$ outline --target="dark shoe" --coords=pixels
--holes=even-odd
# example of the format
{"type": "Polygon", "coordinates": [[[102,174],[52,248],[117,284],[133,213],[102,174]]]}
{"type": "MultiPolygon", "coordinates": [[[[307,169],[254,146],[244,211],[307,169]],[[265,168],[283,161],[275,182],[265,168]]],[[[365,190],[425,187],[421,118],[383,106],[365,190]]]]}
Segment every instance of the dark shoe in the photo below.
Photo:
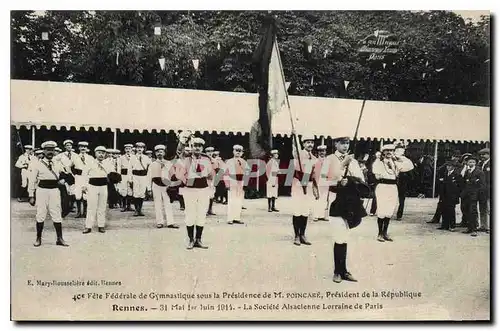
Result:
{"type": "Polygon", "coordinates": [[[312,244],[308,241],[307,240],[305,236],[303,235],[301,236],[300,237],[300,243],[306,245],[310,245],[312,244]]]}
{"type": "Polygon", "coordinates": [[[461,223],[456,224],[456,227],[466,227],[466,223],[465,225],[462,221],[461,223]]]}
{"type": "Polygon", "coordinates": [[[320,220],[316,218],[312,220],[314,221],[312,222],[318,222],[320,220]]]}
{"type": "Polygon", "coordinates": [[[382,235],[378,235],[377,240],[377,241],[381,242],[385,242],[385,241],[382,235]]]}
{"type": "Polygon", "coordinates": [[[395,219],[397,220],[395,221],[402,221],[402,218],[400,217],[395,219]]]}
{"type": "Polygon", "coordinates": [[[449,228],[447,228],[440,226],[442,227],[437,228],[437,230],[449,230],[449,228]]]}
{"type": "Polygon", "coordinates": [[[434,220],[432,220],[425,223],[430,224],[438,224],[439,223],[439,219],[438,221],[434,220]]]}
{"type": "Polygon", "coordinates": [[[301,244],[300,238],[298,236],[296,237],[295,238],[295,239],[293,243],[294,243],[294,245],[300,246],[301,244]]]}
{"type": "Polygon", "coordinates": [[[141,210],[138,214],[138,216],[145,216],[144,212],[143,214],[141,210]]]}
{"type": "Polygon", "coordinates": [[[162,224],[157,224],[157,228],[161,229],[162,228],[165,226],[162,224]]]}
{"type": "Polygon", "coordinates": [[[33,245],[36,247],[42,246],[41,245],[41,238],[36,238],[36,240],[33,245]]]}
{"type": "Polygon", "coordinates": [[[474,231],[468,229],[468,230],[463,231],[462,233],[465,234],[470,234],[474,232],[474,231]]]}
{"type": "Polygon", "coordinates": [[[186,209],[184,207],[180,207],[180,210],[183,211],[186,209]]]}
{"type": "Polygon", "coordinates": [[[453,232],[456,230],[454,228],[450,228],[449,230],[448,228],[448,231],[453,232]]]}
{"type": "Polygon", "coordinates": [[[483,227],[481,227],[476,231],[481,232],[486,232],[486,229],[483,227]]]}
{"type": "Polygon", "coordinates": [[[348,272],[345,272],[347,273],[343,273],[345,274],[341,276],[342,279],[347,281],[356,282],[358,281],[348,272]]]}
{"type": "Polygon", "coordinates": [[[268,210],[268,212],[272,212],[273,211],[270,207],[268,210]]]}
{"type": "Polygon", "coordinates": [[[242,207],[242,210],[246,210],[247,208],[246,207],[242,207]]]}
{"type": "Polygon", "coordinates": [[[384,236],[383,234],[383,239],[386,241],[393,242],[393,239],[386,234],[384,236]]]}
{"type": "Polygon", "coordinates": [[[478,232],[474,231],[472,233],[471,231],[471,236],[475,237],[479,235],[476,233],[478,232]]]}
{"type": "Polygon", "coordinates": [[[103,233],[105,233],[106,232],[104,227],[99,227],[98,230],[98,232],[103,233]]]}
{"type": "Polygon", "coordinates": [[[233,223],[238,224],[243,224],[245,223],[239,220],[234,220],[233,223]]]}
{"type": "Polygon", "coordinates": [[[68,247],[69,246],[64,240],[63,238],[59,238],[56,240],[56,244],[57,246],[61,246],[68,247]]]}
{"type": "Polygon", "coordinates": [[[208,249],[208,246],[203,245],[202,241],[200,240],[202,239],[196,239],[195,244],[194,242],[194,247],[204,249],[208,249]]]}
{"type": "Polygon", "coordinates": [[[206,214],[206,216],[215,216],[216,214],[211,211],[208,211],[206,214]]]}
{"type": "Polygon", "coordinates": [[[226,205],[229,203],[226,201],[225,201],[221,204],[226,205]]]}
{"type": "Polygon", "coordinates": [[[89,228],[85,228],[82,233],[85,234],[87,234],[91,232],[92,230],[89,228]]]}
{"type": "Polygon", "coordinates": [[[140,214],[138,211],[135,211],[133,215],[133,217],[137,217],[141,215],[140,214]]]}
{"type": "Polygon", "coordinates": [[[187,249],[189,250],[193,249],[194,245],[194,240],[190,240],[188,244],[187,249]]]}
{"type": "Polygon", "coordinates": [[[333,282],[337,283],[341,283],[342,282],[342,278],[340,274],[334,274],[333,278],[333,282]]]}
{"type": "Polygon", "coordinates": [[[485,231],[484,231],[487,235],[488,233],[489,235],[490,231],[489,229],[485,229],[485,231]]]}
{"type": "Polygon", "coordinates": [[[279,210],[275,208],[272,208],[271,211],[275,212],[279,212],[279,210]]]}
{"type": "Polygon", "coordinates": [[[233,223],[233,221],[226,222],[229,224],[232,225],[233,223]]]}
{"type": "Polygon", "coordinates": [[[176,224],[171,224],[166,227],[169,228],[177,229],[180,227],[176,224]]]}

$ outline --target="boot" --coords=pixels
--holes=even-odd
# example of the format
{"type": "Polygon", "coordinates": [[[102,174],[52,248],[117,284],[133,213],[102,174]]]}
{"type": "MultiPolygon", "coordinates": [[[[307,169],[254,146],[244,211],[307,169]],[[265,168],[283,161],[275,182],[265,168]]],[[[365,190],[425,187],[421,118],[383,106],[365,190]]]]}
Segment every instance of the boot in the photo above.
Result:
{"type": "Polygon", "coordinates": [[[275,208],[275,204],[276,198],[274,197],[270,199],[272,199],[272,205],[271,210],[274,212],[278,212],[280,211],[275,208]]]}
{"type": "MultiPolygon", "coordinates": [[[[126,211],[132,211],[131,205],[134,198],[131,196],[126,196],[126,211]]],[[[134,200],[134,204],[135,206],[135,202],[134,200]]]]}
{"type": "Polygon", "coordinates": [[[76,200],[77,211],[77,215],[74,217],[78,218],[82,218],[81,208],[82,200],[80,199],[81,200],[76,200]]]}
{"type": "Polygon", "coordinates": [[[75,195],[70,195],[70,212],[74,212],[75,210],[75,195]]]}
{"type": "Polygon", "coordinates": [[[378,235],[377,240],[380,242],[385,242],[384,238],[383,237],[384,219],[380,218],[377,219],[378,227],[378,235]]]}
{"type": "Polygon", "coordinates": [[[311,243],[307,240],[305,236],[305,232],[306,230],[308,217],[305,216],[301,216],[301,221],[300,225],[301,225],[299,229],[300,243],[303,244],[307,245],[311,245],[311,243]]]}
{"type": "Polygon", "coordinates": [[[189,241],[187,248],[188,249],[190,250],[193,249],[194,245],[194,226],[186,226],[187,231],[188,235],[189,241]]]}
{"type": "Polygon", "coordinates": [[[57,237],[56,241],[56,245],[61,246],[67,247],[69,246],[64,240],[62,236],[62,225],[63,224],[54,222],[53,224],[56,231],[56,237],[57,237]]]}
{"type": "Polygon", "coordinates": [[[203,245],[201,238],[202,236],[204,226],[196,226],[196,238],[193,246],[197,248],[208,249],[208,246],[203,245]]]}
{"type": "Polygon", "coordinates": [[[382,238],[386,241],[392,242],[393,240],[393,239],[389,237],[387,231],[388,233],[388,228],[390,220],[390,218],[384,218],[383,229],[382,238]]]}
{"type": "Polygon", "coordinates": [[[120,202],[121,200],[121,212],[125,212],[126,210],[126,202],[127,198],[125,197],[121,197],[120,202]]]}
{"type": "Polygon", "coordinates": [[[294,245],[300,246],[299,228],[299,220],[300,216],[293,216],[292,220],[293,224],[295,238],[294,241],[294,245]]]}
{"type": "Polygon", "coordinates": [[[342,281],[341,272],[341,264],[340,260],[341,252],[341,245],[336,243],[334,243],[333,253],[334,257],[334,271],[333,280],[335,283],[339,283],[342,281]]]}
{"type": "Polygon", "coordinates": [[[34,244],[35,247],[39,247],[41,244],[41,239],[44,226],[44,223],[42,222],[36,222],[36,240],[34,244]]]}
{"type": "Polygon", "coordinates": [[[140,216],[139,213],[139,198],[133,198],[134,200],[134,207],[135,211],[133,215],[135,217],[140,216]]]}
{"type": "Polygon", "coordinates": [[[215,215],[217,214],[213,213],[212,209],[213,203],[213,198],[210,198],[209,201],[209,205],[208,210],[206,214],[208,216],[215,215]]]}
{"type": "Polygon", "coordinates": [[[340,255],[341,271],[341,279],[353,282],[357,282],[357,280],[352,276],[350,272],[348,272],[346,267],[347,249],[347,244],[345,243],[340,245],[340,251],[341,255],[340,255]]]}
{"type": "Polygon", "coordinates": [[[142,211],[143,204],[144,200],[143,198],[139,198],[138,201],[138,216],[145,216],[143,212],[142,211]]]}
{"type": "Polygon", "coordinates": [[[181,211],[185,210],[185,206],[184,199],[182,195],[180,195],[179,194],[178,199],[180,206],[180,210],[183,210],[181,211]]]}
{"type": "Polygon", "coordinates": [[[268,198],[268,212],[272,212],[272,198],[268,198]]]}

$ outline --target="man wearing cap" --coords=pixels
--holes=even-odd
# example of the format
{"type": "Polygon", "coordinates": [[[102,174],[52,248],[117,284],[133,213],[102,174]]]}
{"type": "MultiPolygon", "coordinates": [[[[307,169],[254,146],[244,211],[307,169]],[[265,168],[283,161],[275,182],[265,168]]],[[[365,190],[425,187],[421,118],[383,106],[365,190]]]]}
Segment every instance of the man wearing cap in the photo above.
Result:
{"type": "Polygon", "coordinates": [[[89,167],[95,160],[92,156],[88,154],[89,149],[88,148],[89,145],[88,142],[82,141],[78,143],[78,148],[80,153],[75,157],[74,161],[74,165],[73,172],[75,179],[75,188],[74,190],[77,207],[77,213],[76,218],[85,218],[87,211],[87,197],[82,188],[87,185],[88,177],[84,174],[88,174],[89,167]],[[82,209],[82,204],[83,206],[83,212],[82,209]]]}
{"type": "Polygon", "coordinates": [[[315,167],[317,159],[312,153],[314,146],[314,136],[303,136],[302,141],[304,149],[297,152],[295,144],[293,145],[294,171],[294,176],[292,180],[291,194],[294,207],[292,221],[294,229],[294,244],[298,246],[302,244],[307,245],[312,245],[307,239],[305,235],[308,218],[315,206],[315,201],[319,199],[317,184],[315,177],[315,167]]]}
{"type": "MultiPolygon", "coordinates": [[[[65,150],[64,152],[60,153],[53,158],[59,160],[62,164],[66,172],[73,173],[75,158],[79,156],[73,151],[73,141],[70,139],[66,139],[63,143],[65,150]]],[[[66,184],[67,186],[68,193],[70,197],[70,204],[72,209],[74,209],[74,204],[76,200],[75,197],[75,184],[70,185],[66,184]]]]}
{"type": "Polygon", "coordinates": [[[395,146],[392,144],[387,144],[382,147],[382,154],[381,158],[374,161],[372,168],[373,173],[377,180],[377,186],[375,192],[377,201],[378,235],[377,240],[380,242],[392,242],[393,240],[388,234],[388,227],[398,201],[397,179],[401,173],[411,171],[414,167],[413,163],[409,159],[402,155],[394,155],[395,146]]]}
{"type": "Polygon", "coordinates": [[[120,203],[120,195],[118,190],[118,186],[121,182],[117,182],[121,177],[121,167],[119,161],[120,151],[117,149],[108,148],[110,149],[106,149],[106,153],[109,157],[105,158],[103,162],[105,164],[105,168],[109,169],[110,177],[111,177],[107,184],[108,190],[108,206],[110,209],[114,209],[118,203],[118,206],[120,203]]]}
{"type": "Polygon", "coordinates": [[[327,208],[327,199],[329,187],[328,183],[326,181],[327,174],[323,170],[324,170],[323,165],[325,158],[326,160],[327,146],[325,145],[321,145],[317,147],[318,155],[316,164],[314,168],[320,170],[315,172],[316,176],[315,179],[318,185],[318,189],[319,199],[315,201],[315,205],[313,211],[313,221],[328,221],[327,218],[328,211],[327,208]]]}
{"type": "Polygon", "coordinates": [[[69,246],[64,240],[62,235],[61,198],[58,186],[66,184],[64,180],[65,176],[64,170],[62,166],[59,162],[55,163],[53,159],[55,152],[56,143],[52,141],[47,141],[42,144],[44,152],[44,157],[37,162],[33,164],[28,190],[29,198],[29,202],[33,207],[35,204],[34,193],[36,188],[36,240],[33,246],[37,247],[41,245],[42,234],[47,213],[51,216],[56,233],[56,245],[61,246],[69,246]]]}
{"type": "Polygon", "coordinates": [[[143,203],[146,195],[146,191],[150,191],[151,184],[149,179],[147,175],[148,173],[148,169],[152,162],[150,158],[144,154],[145,144],[141,142],[136,142],[136,155],[132,157],[129,165],[129,172],[132,173],[133,191],[134,202],[135,210],[134,216],[144,216],[142,211],[143,203]]]}
{"type": "Polygon", "coordinates": [[[347,259],[347,245],[349,241],[350,229],[355,227],[360,224],[362,218],[367,215],[362,203],[360,199],[347,190],[353,186],[364,182],[364,178],[362,172],[358,163],[352,154],[349,154],[350,138],[345,136],[341,136],[334,139],[335,152],[325,158],[322,167],[321,172],[327,174],[326,181],[330,185],[327,200],[328,218],[332,226],[333,242],[334,272],[333,281],[339,283],[343,280],[355,282],[357,281],[347,269],[346,263],[347,259]]]}
{"type": "Polygon", "coordinates": [[[225,182],[228,189],[228,209],[227,220],[228,224],[245,224],[241,220],[241,213],[245,194],[244,191],[244,177],[248,170],[248,164],[243,158],[243,146],[239,145],[233,145],[233,158],[229,159],[225,162],[225,182]]]}
{"type": "Polygon", "coordinates": [[[154,147],[156,158],[152,163],[150,167],[150,173],[152,184],[152,191],[156,218],[157,228],[163,228],[166,224],[167,228],[180,228],[174,223],[174,219],[171,201],[167,192],[167,188],[172,184],[171,180],[175,175],[175,169],[171,162],[164,159],[166,146],[161,144],[154,147]]]}
{"type": "Polygon", "coordinates": [[[122,198],[122,207],[121,212],[131,211],[131,203],[133,199],[132,179],[132,175],[129,171],[130,163],[133,156],[132,152],[133,144],[125,144],[124,147],[125,154],[119,157],[119,164],[121,168],[120,172],[122,176],[122,181],[118,185],[118,190],[122,198]]]}
{"type": "Polygon", "coordinates": [[[18,195],[18,201],[21,202],[26,201],[27,192],[29,177],[28,167],[33,157],[33,146],[29,145],[25,145],[24,148],[25,152],[21,155],[19,157],[15,165],[16,168],[20,169],[21,179],[21,186],[20,191],[18,195]]]}
{"type": "Polygon", "coordinates": [[[472,236],[477,236],[478,224],[478,205],[480,193],[485,187],[485,176],[483,171],[477,166],[478,162],[478,158],[474,156],[469,156],[466,162],[467,166],[463,175],[464,181],[464,185],[461,194],[461,199],[462,209],[465,214],[464,215],[467,222],[467,230],[463,232],[472,236]]]}
{"type": "Polygon", "coordinates": [[[267,183],[266,184],[266,194],[268,202],[268,212],[279,212],[275,206],[275,202],[278,196],[278,187],[279,183],[278,179],[278,175],[280,168],[279,152],[276,148],[270,151],[271,157],[266,166],[267,183]]]}
{"type": "Polygon", "coordinates": [[[440,184],[439,200],[442,212],[442,217],[443,219],[442,226],[437,229],[444,230],[454,231],[456,224],[456,211],[455,213],[456,206],[459,202],[460,193],[461,177],[459,170],[458,171],[459,166],[458,162],[450,160],[444,163],[445,170],[438,179],[441,185],[440,184]]]}
{"type": "MultiPolygon", "coordinates": [[[[204,140],[196,137],[191,137],[192,151],[191,155],[177,161],[176,172],[176,177],[184,184],[183,193],[185,200],[185,221],[189,242],[187,249],[199,248],[206,249],[209,248],[202,243],[202,235],[206,219],[206,213],[209,201],[209,197],[212,191],[208,181],[214,178],[211,159],[202,154],[204,144],[204,140]]],[[[182,151],[190,138],[185,135],[180,135],[178,150],[182,151]]]]}
{"type": "Polygon", "coordinates": [[[217,176],[215,182],[215,192],[214,196],[215,202],[227,204],[227,191],[224,180],[220,180],[220,174],[224,174],[225,170],[225,163],[220,156],[220,152],[216,150],[212,154],[212,160],[214,171],[217,176]]]}
{"type": "Polygon", "coordinates": [[[105,161],[107,151],[104,146],[99,146],[94,149],[95,155],[95,160],[91,161],[83,174],[89,179],[83,189],[87,194],[88,208],[83,234],[87,234],[91,232],[94,225],[97,220],[98,230],[101,234],[105,232],[106,218],[106,208],[108,196],[108,174],[114,170],[109,167],[110,163],[105,161]]]}
{"type": "Polygon", "coordinates": [[[485,185],[481,190],[479,196],[479,207],[480,221],[481,225],[478,231],[483,231],[489,234],[490,206],[491,179],[490,171],[491,167],[490,156],[490,148],[485,148],[477,152],[481,160],[479,167],[483,171],[485,179],[485,185]]]}
{"type": "MultiPolygon", "coordinates": [[[[212,211],[215,193],[215,186],[216,186],[212,180],[209,181],[209,186],[210,186],[212,190],[212,194],[209,199],[209,204],[207,212],[207,216],[211,216],[216,214],[212,211]]],[[[214,170],[216,165],[215,163],[214,165],[215,161],[213,157],[213,153],[215,149],[210,146],[205,148],[205,154],[211,159],[213,168],[214,170]]]]}

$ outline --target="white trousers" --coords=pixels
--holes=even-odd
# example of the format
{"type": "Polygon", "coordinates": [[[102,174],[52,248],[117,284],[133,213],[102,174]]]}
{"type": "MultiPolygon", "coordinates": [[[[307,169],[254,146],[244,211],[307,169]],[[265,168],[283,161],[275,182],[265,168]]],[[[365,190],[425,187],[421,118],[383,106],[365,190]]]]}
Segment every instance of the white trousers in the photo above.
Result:
{"type": "Polygon", "coordinates": [[[54,223],[61,223],[62,219],[61,214],[61,203],[60,192],[58,188],[52,189],[47,189],[38,187],[36,190],[36,220],[38,223],[42,223],[46,220],[47,213],[49,213],[54,223]]]}
{"type": "Polygon", "coordinates": [[[391,218],[393,214],[395,209],[399,202],[398,195],[398,190],[396,185],[392,184],[385,184],[379,183],[375,189],[375,193],[377,201],[377,218],[391,218]]]}
{"type": "Polygon", "coordinates": [[[133,195],[133,191],[131,181],[130,183],[131,177],[128,175],[122,175],[122,181],[116,185],[118,192],[122,197],[128,196],[132,196],[133,195]]]}
{"type": "Polygon", "coordinates": [[[92,228],[97,221],[98,227],[105,227],[106,215],[106,209],[108,193],[107,185],[101,186],[88,185],[87,200],[87,214],[85,224],[85,228],[92,228]]]}
{"type": "Polygon", "coordinates": [[[329,192],[327,187],[320,186],[319,189],[319,199],[315,201],[314,206],[313,214],[313,218],[316,219],[323,218],[328,219],[329,206],[327,206],[327,200],[329,192]]]}
{"type": "Polygon", "coordinates": [[[274,186],[268,181],[266,185],[266,192],[267,198],[277,198],[278,196],[278,184],[274,185],[274,186]]]}
{"type": "Polygon", "coordinates": [[[28,170],[23,168],[22,170],[21,168],[21,186],[22,188],[26,188],[28,185],[29,172],[28,170]]]}
{"type": "Polygon", "coordinates": [[[204,226],[206,221],[206,214],[209,204],[209,200],[212,190],[210,187],[204,188],[192,188],[184,187],[183,190],[183,195],[185,202],[185,222],[186,226],[191,226],[195,225],[200,226],[204,226]]]}
{"type": "Polygon", "coordinates": [[[293,215],[296,216],[304,216],[308,217],[312,212],[316,204],[316,200],[313,194],[312,182],[308,182],[306,194],[304,194],[302,187],[298,186],[292,186],[292,193],[293,215]]]}
{"type": "Polygon", "coordinates": [[[152,189],[156,219],[157,224],[164,224],[168,225],[169,223],[173,223],[174,216],[173,215],[172,205],[165,186],[160,186],[154,183],[152,185],[152,189]]]}
{"type": "Polygon", "coordinates": [[[244,193],[243,186],[237,185],[239,186],[232,186],[228,192],[228,208],[227,221],[229,222],[235,220],[240,221],[244,198],[244,193]]]}
{"type": "Polygon", "coordinates": [[[76,175],[75,176],[74,193],[76,201],[77,200],[86,199],[86,194],[83,194],[82,189],[82,187],[86,185],[88,180],[86,176],[76,175]]]}
{"type": "Polygon", "coordinates": [[[132,179],[133,185],[133,197],[136,198],[140,198],[144,199],[145,197],[146,190],[147,186],[148,176],[141,176],[133,175],[133,181],[132,179]]]}

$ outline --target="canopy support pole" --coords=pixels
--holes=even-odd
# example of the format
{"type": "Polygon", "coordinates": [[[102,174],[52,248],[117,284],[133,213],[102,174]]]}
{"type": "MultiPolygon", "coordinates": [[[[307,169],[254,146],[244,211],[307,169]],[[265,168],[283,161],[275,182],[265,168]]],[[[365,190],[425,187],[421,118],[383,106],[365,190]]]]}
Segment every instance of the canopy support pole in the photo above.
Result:
{"type": "Polygon", "coordinates": [[[434,164],[433,181],[432,196],[434,199],[435,195],[436,187],[437,169],[438,148],[438,143],[437,139],[435,143],[434,156],[434,164]]]}
{"type": "Polygon", "coordinates": [[[33,147],[34,149],[35,147],[35,128],[36,128],[33,124],[31,127],[31,143],[33,147]]]}
{"type": "Polygon", "coordinates": [[[117,130],[119,129],[115,129],[113,132],[113,148],[116,149],[117,149],[117,130]]]}

